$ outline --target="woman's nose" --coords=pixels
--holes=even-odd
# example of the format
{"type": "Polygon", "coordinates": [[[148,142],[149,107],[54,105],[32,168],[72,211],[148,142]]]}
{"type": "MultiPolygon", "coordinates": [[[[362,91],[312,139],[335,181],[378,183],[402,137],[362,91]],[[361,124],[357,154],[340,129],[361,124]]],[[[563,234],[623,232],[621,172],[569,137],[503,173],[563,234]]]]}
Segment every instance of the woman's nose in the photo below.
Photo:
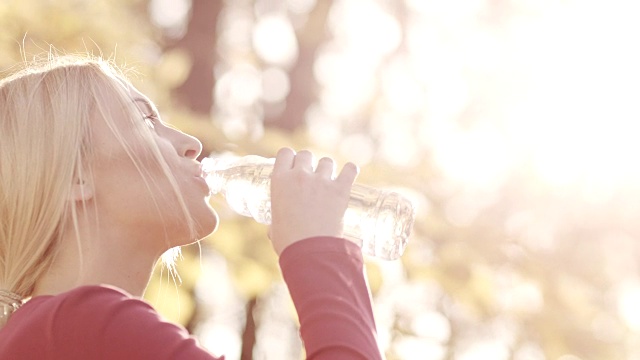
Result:
{"type": "Polygon", "coordinates": [[[202,151],[202,143],[196,138],[190,135],[180,132],[179,132],[178,136],[179,140],[176,145],[176,149],[181,156],[186,157],[191,159],[195,159],[199,156],[202,151]]]}

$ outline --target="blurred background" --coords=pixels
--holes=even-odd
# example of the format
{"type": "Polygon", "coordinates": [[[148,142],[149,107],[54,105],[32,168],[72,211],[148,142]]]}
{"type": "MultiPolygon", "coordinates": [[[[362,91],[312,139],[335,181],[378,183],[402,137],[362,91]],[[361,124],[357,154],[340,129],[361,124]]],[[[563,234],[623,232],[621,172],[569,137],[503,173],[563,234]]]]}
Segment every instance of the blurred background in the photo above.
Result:
{"type": "MultiPolygon", "coordinates": [[[[201,139],[205,155],[223,152],[272,156],[281,146],[313,150],[318,156],[331,155],[341,164],[350,160],[362,167],[358,182],[399,191],[416,201],[417,219],[405,256],[396,261],[367,260],[367,273],[372,291],[381,347],[388,359],[479,360],[640,360],[640,140],[640,40],[640,4],[631,0],[61,0],[1,0],[0,5],[0,77],[23,59],[49,51],[102,54],[131,69],[131,80],[158,105],[164,120],[201,139]]],[[[293,308],[263,226],[233,213],[220,198],[211,199],[223,221],[218,231],[198,245],[183,248],[177,268],[182,279],[173,279],[159,267],[145,296],[167,317],[184,325],[214,354],[224,354],[227,359],[304,359],[293,308]]]]}

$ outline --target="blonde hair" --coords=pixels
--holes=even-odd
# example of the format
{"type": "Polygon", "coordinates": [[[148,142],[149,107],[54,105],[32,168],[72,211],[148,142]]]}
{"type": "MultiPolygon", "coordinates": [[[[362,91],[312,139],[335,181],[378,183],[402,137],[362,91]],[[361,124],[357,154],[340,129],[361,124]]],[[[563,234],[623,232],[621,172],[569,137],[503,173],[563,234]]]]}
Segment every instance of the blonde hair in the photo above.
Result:
{"type": "MultiPolygon", "coordinates": [[[[51,263],[56,253],[65,224],[72,223],[78,243],[80,242],[77,213],[79,205],[68,201],[74,179],[91,179],[90,161],[92,157],[91,122],[98,118],[105,121],[139,170],[141,177],[151,192],[150,182],[156,181],[147,175],[148,171],[114,124],[114,118],[125,116],[131,120],[137,136],[149,145],[150,150],[172,184],[192,237],[195,237],[194,224],[177,184],[148,129],[140,119],[142,115],[136,106],[127,87],[129,83],[124,74],[112,61],[94,57],[65,55],[52,56],[29,63],[20,71],[0,81],[0,288],[16,294],[24,299],[31,296],[35,283],[51,263]],[[103,102],[107,96],[116,97],[119,106],[109,107],[103,102]]],[[[174,272],[174,260],[179,251],[176,247],[162,256],[170,272],[174,272]]]]}

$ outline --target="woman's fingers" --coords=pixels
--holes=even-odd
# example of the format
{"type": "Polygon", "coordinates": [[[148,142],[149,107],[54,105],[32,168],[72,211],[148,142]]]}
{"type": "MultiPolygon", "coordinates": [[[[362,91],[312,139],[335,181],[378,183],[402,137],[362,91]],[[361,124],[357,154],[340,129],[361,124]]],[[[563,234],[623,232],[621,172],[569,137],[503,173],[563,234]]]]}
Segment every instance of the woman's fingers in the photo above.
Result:
{"type": "Polygon", "coordinates": [[[285,248],[296,241],[308,238],[322,236],[343,236],[343,216],[348,205],[350,189],[358,172],[358,167],[351,163],[346,164],[337,177],[335,177],[335,162],[330,158],[324,157],[320,159],[314,169],[313,153],[303,150],[296,153],[290,149],[282,149],[278,153],[271,181],[271,196],[272,222],[270,230],[270,238],[278,254],[285,248]]]}
{"type": "Polygon", "coordinates": [[[296,154],[293,165],[293,168],[307,171],[312,172],[313,170],[313,155],[310,151],[306,150],[301,150],[296,154]]]}
{"type": "Polygon", "coordinates": [[[335,181],[345,186],[352,186],[359,172],[359,168],[353,163],[350,162],[345,164],[342,170],[338,176],[335,181]]]}
{"type": "MultiPolygon", "coordinates": [[[[311,173],[314,172],[314,156],[309,150],[302,150],[297,153],[293,150],[289,148],[281,148],[276,155],[276,160],[274,166],[274,173],[294,169],[299,169],[307,171],[311,173]]],[[[325,178],[333,180],[345,185],[352,185],[359,172],[359,169],[354,163],[346,163],[339,175],[335,178],[336,166],[334,160],[328,157],[322,157],[315,167],[315,173],[325,178]]]]}
{"type": "Polygon", "coordinates": [[[335,165],[334,161],[330,158],[326,157],[324,157],[319,160],[316,170],[316,173],[328,179],[333,179],[334,177],[335,169],[335,165]]]}
{"type": "Polygon", "coordinates": [[[274,165],[273,172],[276,173],[288,170],[290,170],[293,166],[296,155],[295,151],[289,148],[281,148],[276,155],[276,159],[274,165]]]}

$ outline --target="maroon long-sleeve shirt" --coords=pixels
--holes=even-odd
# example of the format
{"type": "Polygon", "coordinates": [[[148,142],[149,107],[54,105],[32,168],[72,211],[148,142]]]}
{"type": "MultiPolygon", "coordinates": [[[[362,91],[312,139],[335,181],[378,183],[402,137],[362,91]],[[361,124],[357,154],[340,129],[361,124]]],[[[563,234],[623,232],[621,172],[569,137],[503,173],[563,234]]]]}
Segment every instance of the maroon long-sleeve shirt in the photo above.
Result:
{"type": "MultiPolygon", "coordinates": [[[[172,359],[220,359],[207,352],[184,328],[165,320],[147,303],[111,286],[83,286],[55,296],[41,296],[33,298],[14,313],[6,325],[0,331],[0,359],[7,360],[38,359],[46,360],[103,359],[147,359],[151,360],[172,359]]],[[[304,240],[287,247],[280,258],[280,265],[300,319],[300,333],[309,359],[381,359],[377,346],[375,326],[368,289],[364,280],[362,255],[356,245],[346,240],[328,237],[304,240]]]]}

